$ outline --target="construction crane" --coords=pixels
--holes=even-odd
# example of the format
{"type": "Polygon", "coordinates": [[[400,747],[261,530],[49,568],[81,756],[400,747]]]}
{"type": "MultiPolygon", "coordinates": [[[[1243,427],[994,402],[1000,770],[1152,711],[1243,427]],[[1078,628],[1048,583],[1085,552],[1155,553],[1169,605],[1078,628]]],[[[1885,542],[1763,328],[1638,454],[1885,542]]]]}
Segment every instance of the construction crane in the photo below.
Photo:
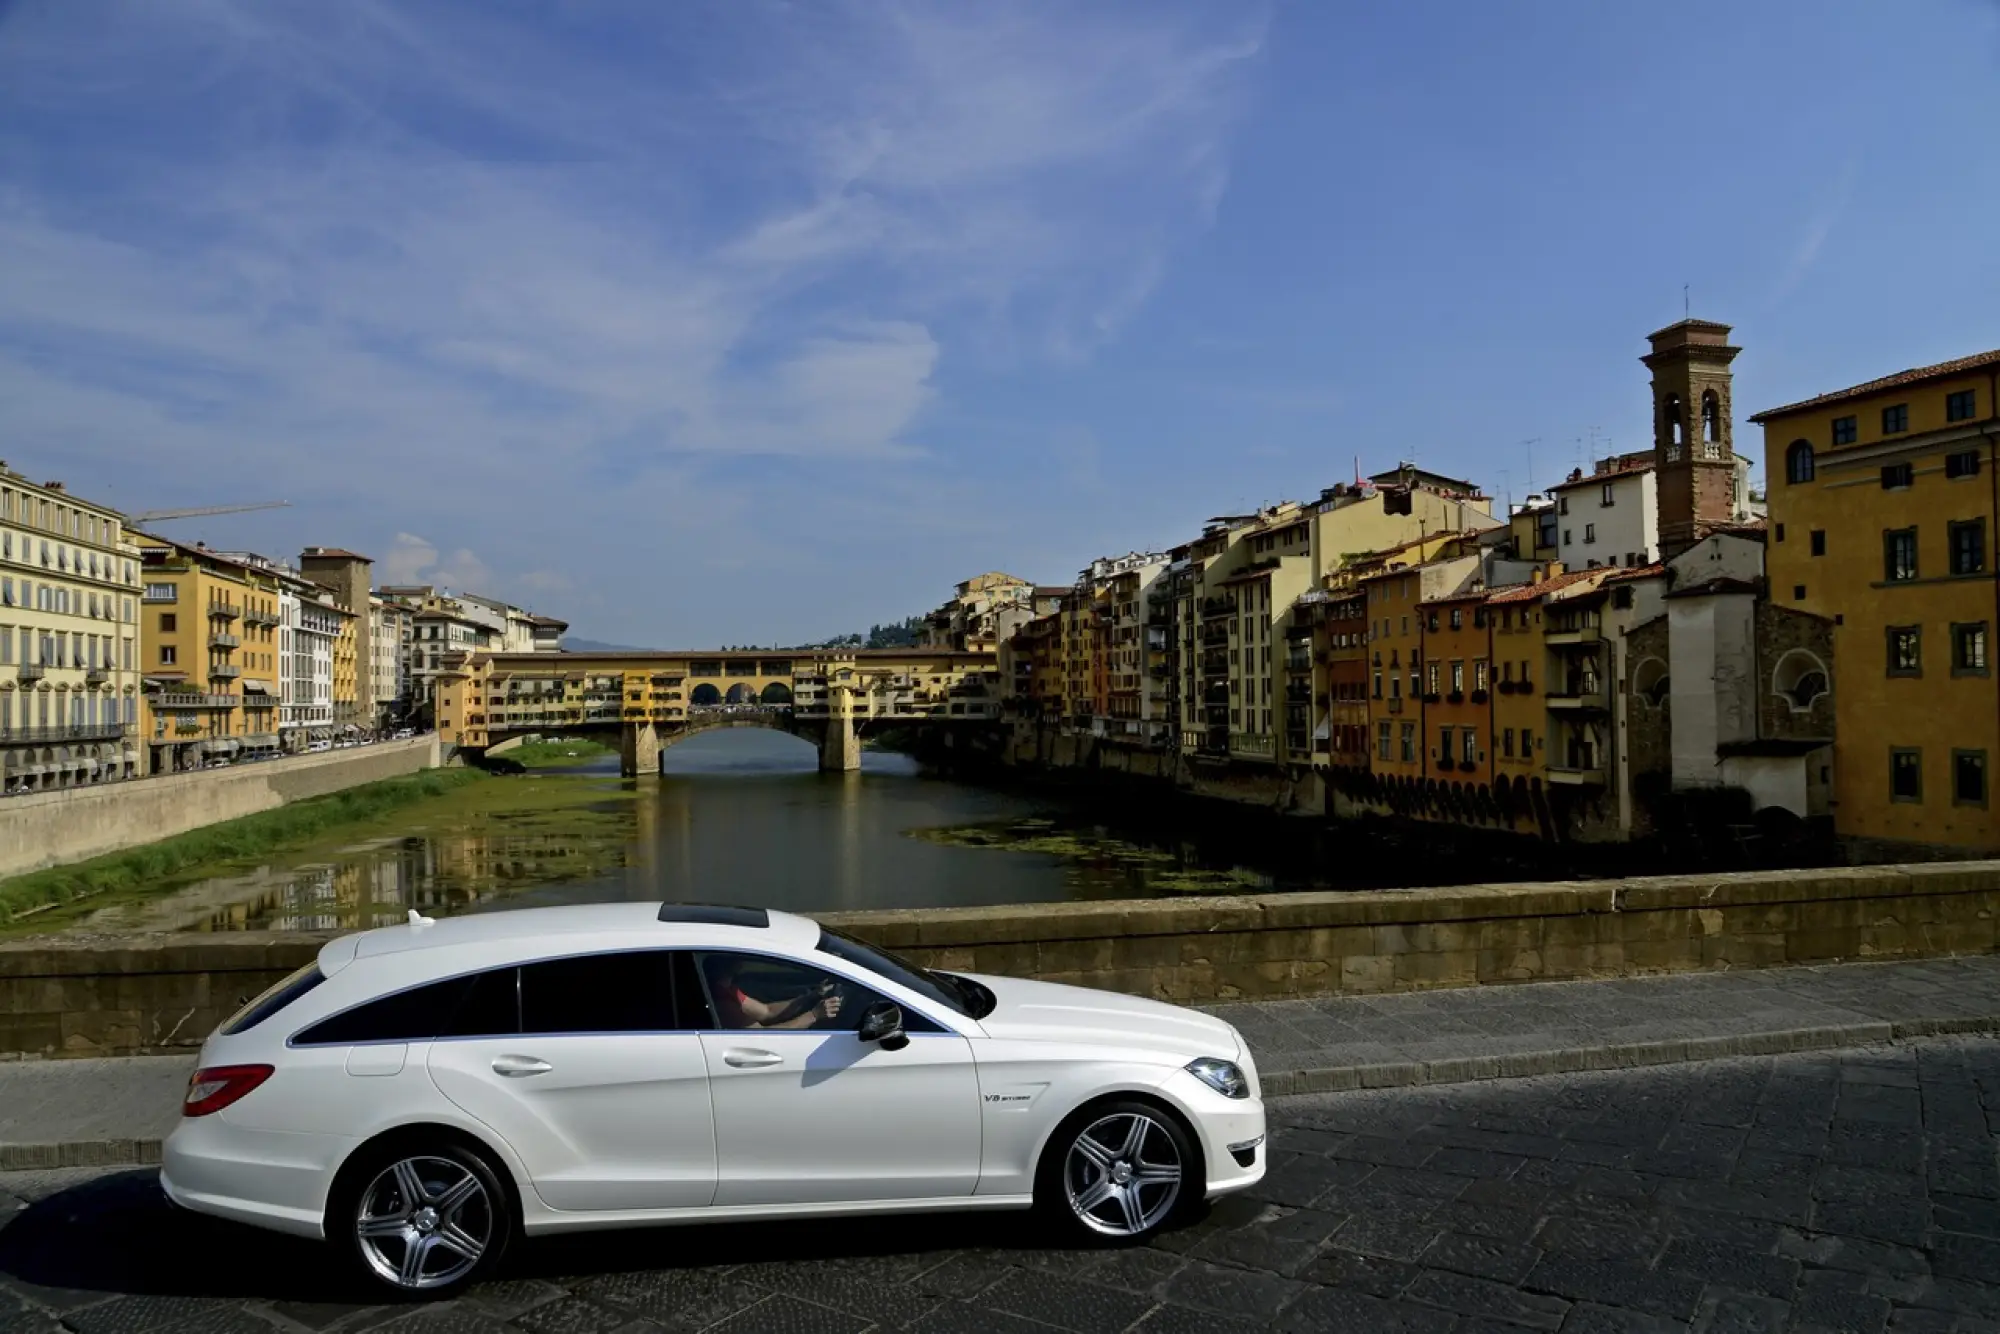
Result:
{"type": "Polygon", "coordinates": [[[250,503],[192,508],[147,511],[127,516],[132,523],[145,524],[196,517],[289,507],[292,502],[284,501],[250,503]]]}

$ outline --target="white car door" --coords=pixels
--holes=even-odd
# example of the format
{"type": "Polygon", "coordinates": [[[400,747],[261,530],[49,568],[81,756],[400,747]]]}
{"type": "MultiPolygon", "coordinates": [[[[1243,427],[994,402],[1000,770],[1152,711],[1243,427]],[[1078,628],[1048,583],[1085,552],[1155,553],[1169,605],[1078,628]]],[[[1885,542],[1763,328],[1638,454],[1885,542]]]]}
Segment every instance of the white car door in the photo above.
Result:
{"type": "Polygon", "coordinates": [[[697,1208],[710,1205],[716,1185],[716,1145],[702,1038],[676,1022],[671,951],[654,950],[591,954],[538,962],[483,974],[454,1027],[459,1034],[430,1044],[429,1073],[444,1096],[506,1140],[522,1161],[536,1193],[552,1210],[621,1211],[697,1208]]]}
{"type": "Polygon", "coordinates": [[[931,1199],[970,1196],[978,1183],[981,1143],[979,1086],[969,1041],[903,1006],[908,1044],[893,1052],[860,1040],[853,1030],[878,993],[813,966],[768,955],[701,955],[717,1027],[702,1036],[715,1122],[719,1207],[931,1199]],[[829,979],[840,987],[840,1013],[803,1028],[757,1027],[745,1010],[812,994],[829,979]],[[735,995],[715,975],[732,962],[739,969],[735,995]]]}

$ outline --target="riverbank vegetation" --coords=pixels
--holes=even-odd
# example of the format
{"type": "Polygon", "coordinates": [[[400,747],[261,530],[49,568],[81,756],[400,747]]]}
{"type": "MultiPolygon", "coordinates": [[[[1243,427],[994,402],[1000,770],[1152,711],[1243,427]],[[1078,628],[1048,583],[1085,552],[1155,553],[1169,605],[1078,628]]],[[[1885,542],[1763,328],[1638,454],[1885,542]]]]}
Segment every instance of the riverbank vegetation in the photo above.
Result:
{"type": "Polygon", "coordinates": [[[910,837],[940,846],[980,848],[1050,856],[1093,873],[1094,879],[1125,879],[1148,894],[1223,894],[1259,892],[1273,887],[1269,877],[1242,867],[1202,867],[1173,852],[1127,840],[1105,830],[1060,827],[1052,820],[1032,818],[977,824],[907,830],[910,837]]]}
{"type": "Polygon", "coordinates": [[[618,754],[614,748],[592,739],[582,738],[568,738],[531,741],[499,753],[497,757],[514,761],[529,770],[567,768],[582,766],[618,754]]]}
{"type": "Polygon", "coordinates": [[[271,855],[489,780],[486,775],[467,769],[438,769],[367,784],[322,797],[303,800],[124,851],[0,881],[0,928],[21,925],[28,919],[70,903],[157,884],[199,869],[271,855]]]}

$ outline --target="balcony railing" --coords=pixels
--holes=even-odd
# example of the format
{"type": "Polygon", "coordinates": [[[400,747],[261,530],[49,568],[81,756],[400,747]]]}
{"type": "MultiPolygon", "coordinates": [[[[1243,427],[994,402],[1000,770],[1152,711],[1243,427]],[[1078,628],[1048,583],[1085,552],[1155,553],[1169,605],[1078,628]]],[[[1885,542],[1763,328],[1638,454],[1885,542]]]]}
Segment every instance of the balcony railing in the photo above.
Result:
{"type": "Polygon", "coordinates": [[[1551,646],[1594,645],[1602,641],[1601,625],[1577,625],[1573,626],[1550,628],[1545,635],[1545,643],[1551,646]]]}
{"type": "Polygon", "coordinates": [[[1601,711],[1608,708],[1608,698],[1600,682],[1571,684],[1559,692],[1552,691],[1544,697],[1547,708],[1557,710],[1601,711]]]}
{"type": "Polygon", "coordinates": [[[47,669],[46,664],[24,662],[18,665],[17,674],[20,681],[31,681],[44,679],[47,669]]]}
{"type": "Polygon", "coordinates": [[[1577,786],[1603,786],[1607,780],[1601,761],[1591,756],[1572,757],[1568,764],[1561,766],[1551,766],[1547,771],[1546,777],[1549,783],[1577,786]]]}
{"type": "Polygon", "coordinates": [[[1213,596],[1204,599],[1201,606],[1201,613],[1204,619],[1232,615],[1237,610],[1237,603],[1233,597],[1221,596],[1213,596]]]}
{"type": "Polygon", "coordinates": [[[242,697],[234,694],[214,694],[190,692],[164,692],[147,697],[155,713],[179,710],[212,709],[234,709],[242,703],[242,697]]]}
{"type": "Polygon", "coordinates": [[[206,608],[206,614],[213,618],[225,620],[233,620],[239,617],[243,611],[241,605],[233,602],[225,601],[217,601],[209,604],[206,608]]]}
{"type": "Polygon", "coordinates": [[[232,679],[242,676],[242,667],[229,663],[216,663],[209,666],[208,673],[210,679],[232,679]]]}
{"type": "Polygon", "coordinates": [[[215,649],[233,649],[241,645],[241,638],[233,633],[217,632],[210,635],[208,642],[209,647],[215,649]]]}
{"type": "Polygon", "coordinates": [[[1272,758],[1275,754],[1275,742],[1273,737],[1267,734],[1251,734],[1235,733],[1230,736],[1229,748],[1232,754],[1255,758],[1272,758]]]}
{"type": "Polygon", "coordinates": [[[103,666],[94,666],[86,669],[85,676],[86,684],[93,685],[103,685],[110,677],[110,668],[103,666]]]}
{"type": "Polygon", "coordinates": [[[271,626],[277,626],[281,623],[281,619],[277,612],[261,610],[246,610],[243,614],[243,618],[247,624],[271,626]]]}
{"type": "Polygon", "coordinates": [[[136,734],[136,726],[120,723],[101,723],[19,727],[0,727],[0,745],[14,745],[113,740],[136,734]]]}

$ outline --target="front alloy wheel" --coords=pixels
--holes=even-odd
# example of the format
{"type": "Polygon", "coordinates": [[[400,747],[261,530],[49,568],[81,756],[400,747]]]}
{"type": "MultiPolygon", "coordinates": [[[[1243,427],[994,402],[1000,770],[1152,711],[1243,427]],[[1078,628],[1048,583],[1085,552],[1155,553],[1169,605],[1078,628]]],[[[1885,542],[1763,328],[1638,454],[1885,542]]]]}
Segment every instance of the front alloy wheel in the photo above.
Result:
{"type": "Polygon", "coordinates": [[[473,1154],[442,1146],[438,1153],[397,1153],[380,1164],[354,1199],[350,1233],[357,1257],[375,1280],[406,1295],[437,1296],[463,1286],[504,1248],[510,1225],[507,1207],[489,1168],[473,1154]]]}
{"type": "Polygon", "coordinates": [[[1123,1104],[1104,1110],[1075,1134],[1065,1153],[1062,1170],[1063,1196],[1076,1222],[1101,1237],[1131,1241],[1152,1234],[1168,1220],[1181,1200],[1188,1154],[1180,1132],[1162,1115],[1140,1104],[1123,1104]]]}

